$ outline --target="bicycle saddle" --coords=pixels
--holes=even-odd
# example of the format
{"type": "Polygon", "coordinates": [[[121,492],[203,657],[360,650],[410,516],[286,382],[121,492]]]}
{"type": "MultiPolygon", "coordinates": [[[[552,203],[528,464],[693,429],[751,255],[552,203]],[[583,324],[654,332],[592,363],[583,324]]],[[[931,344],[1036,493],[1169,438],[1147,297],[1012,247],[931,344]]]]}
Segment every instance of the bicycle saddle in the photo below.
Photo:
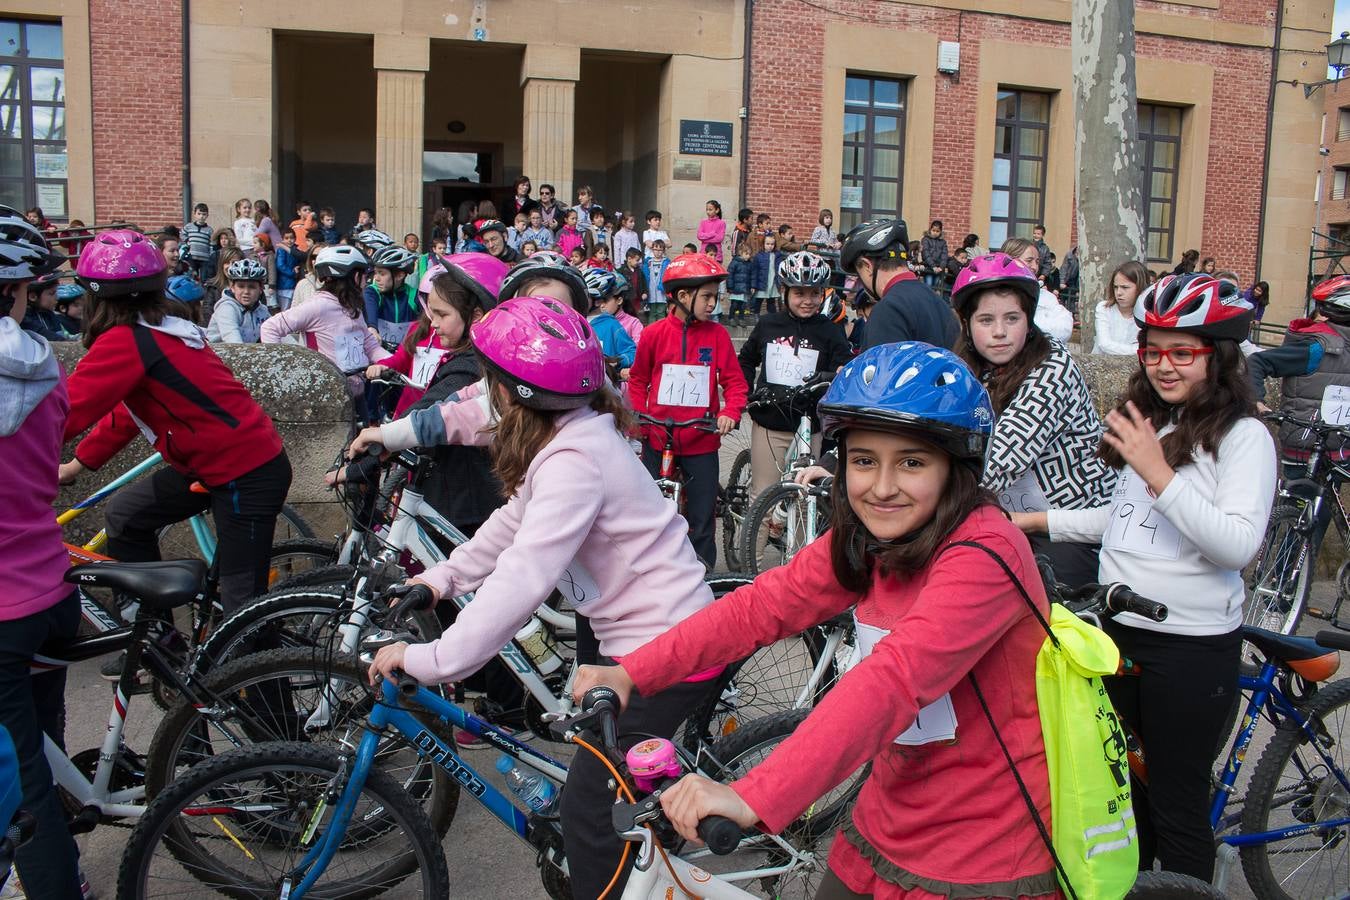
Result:
{"type": "Polygon", "coordinates": [[[1286,667],[1309,682],[1320,682],[1328,679],[1339,669],[1339,653],[1320,644],[1310,638],[1279,634],[1251,626],[1242,626],[1242,638],[1260,650],[1262,654],[1273,662],[1286,667]]]}
{"type": "Polygon", "coordinates": [[[123,592],[138,599],[144,607],[157,610],[169,610],[189,603],[204,593],[207,573],[207,565],[198,559],[131,563],[114,561],[93,563],[72,567],[65,573],[64,580],[69,583],[110,588],[123,592]]]}

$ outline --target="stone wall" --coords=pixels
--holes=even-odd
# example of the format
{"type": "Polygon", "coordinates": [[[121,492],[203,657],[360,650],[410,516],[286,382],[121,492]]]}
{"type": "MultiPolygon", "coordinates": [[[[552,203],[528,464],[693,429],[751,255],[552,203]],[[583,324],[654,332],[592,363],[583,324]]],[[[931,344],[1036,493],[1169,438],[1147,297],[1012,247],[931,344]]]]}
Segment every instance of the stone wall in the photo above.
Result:
{"type": "MultiPolygon", "coordinates": [[[[351,402],[340,373],[327,359],[316,352],[293,345],[218,345],[215,349],[273,419],[283,439],[294,473],[288,501],[313,525],[317,535],[328,537],[346,528],[342,510],[322,480],[344,443],[351,423],[351,402]]],[[[153,452],[146,442],[136,439],[97,473],[83,473],[73,485],[63,488],[58,498],[58,511],[69,508],[153,452]]],[[[67,526],[67,539],[85,541],[103,525],[101,511],[95,507],[67,526]]],[[[77,343],[56,344],[58,356],[69,371],[75,367],[84,349],[77,343]]],[[[71,459],[74,442],[67,446],[62,458],[71,459]]]]}

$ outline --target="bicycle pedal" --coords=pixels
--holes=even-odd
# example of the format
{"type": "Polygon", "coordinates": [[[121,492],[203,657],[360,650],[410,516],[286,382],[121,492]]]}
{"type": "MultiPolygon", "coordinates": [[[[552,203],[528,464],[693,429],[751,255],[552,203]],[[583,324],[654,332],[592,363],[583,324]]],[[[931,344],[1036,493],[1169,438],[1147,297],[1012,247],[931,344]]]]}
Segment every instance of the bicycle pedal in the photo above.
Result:
{"type": "Polygon", "coordinates": [[[1329,620],[1331,616],[1331,612],[1320,607],[1312,606],[1307,606],[1305,612],[1312,617],[1321,620],[1329,620]]]}
{"type": "Polygon", "coordinates": [[[95,806],[85,806],[67,821],[69,833],[73,836],[91,832],[99,823],[101,816],[100,812],[95,806]]]}

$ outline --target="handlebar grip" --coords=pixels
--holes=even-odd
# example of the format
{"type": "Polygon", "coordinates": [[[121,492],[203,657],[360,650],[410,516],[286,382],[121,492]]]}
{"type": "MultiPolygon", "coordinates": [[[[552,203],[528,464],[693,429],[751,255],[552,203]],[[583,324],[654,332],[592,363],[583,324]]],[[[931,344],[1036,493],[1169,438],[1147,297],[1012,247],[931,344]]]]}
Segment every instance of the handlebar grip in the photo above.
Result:
{"type": "Polygon", "coordinates": [[[697,830],[700,839],[704,841],[710,851],[717,855],[727,855],[734,851],[739,844],[742,834],[741,828],[733,821],[721,816],[710,816],[700,821],[697,830]]]}
{"type": "MultiPolygon", "coordinates": [[[[431,589],[423,583],[394,585],[386,590],[383,596],[386,601],[394,602],[383,615],[378,617],[380,621],[396,622],[412,612],[434,608],[435,602],[431,589]]],[[[372,614],[371,619],[378,618],[372,614]]]]}
{"type": "Polygon", "coordinates": [[[1315,637],[1315,642],[1324,647],[1350,652],[1350,634],[1338,631],[1330,630],[1322,630],[1317,633],[1315,637]]]}
{"type": "Polygon", "coordinates": [[[1122,584],[1113,584],[1108,588],[1107,606],[1111,611],[1130,613],[1158,622],[1165,621],[1168,616],[1168,609],[1166,605],[1141,596],[1122,584]]]}
{"type": "Polygon", "coordinates": [[[378,442],[373,442],[368,444],[365,450],[365,454],[372,457],[378,458],[382,456],[387,452],[385,446],[378,442]]]}
{"type": "Polygon", "coordinates": [[[401,694],[406,698],[410,698],[414,696],[420,687],[420,683],[414,678],[401,670],[396,670],[396,683],[401,694]]]}

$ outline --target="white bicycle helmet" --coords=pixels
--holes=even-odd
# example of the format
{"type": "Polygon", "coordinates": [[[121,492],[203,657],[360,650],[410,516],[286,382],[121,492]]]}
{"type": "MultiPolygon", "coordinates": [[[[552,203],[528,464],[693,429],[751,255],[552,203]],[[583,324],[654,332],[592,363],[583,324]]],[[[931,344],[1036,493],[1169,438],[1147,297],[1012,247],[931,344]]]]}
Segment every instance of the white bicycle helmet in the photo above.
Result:
{"type": "Polygon", "coordinates": [[[366,256],[355,247],[344,245],[334,245],[320,249],[315,259],[314,272],[320,278],[346,278],[369,267],[369,262],[366,256]]]}
{"type": "Polygon", "coordinates": [[[389,235],[377,229],[369,229],[357,233],[354,238],[355,242],[373,251],[392,245],[394,241],[389,235]]]}
{"type": "Polygon", "coordinates": [[[237,281],[250,281],[265,282],[267,274],[265,267],[254,259],[248,258],[241,258],[231,263],[226,270],[226,278],[232,282],[237,281]]]}
{"type": "Polygon", "coordinates": [[[65,255],[50,248],[43,233],[24,218],[18,211],[0,204],[0,283],[13,283],[27,281],[40,277],[58,269],[66,260],[65,255]]]}
{"type": "Polygon", "coordinates": [[[418,257],[404,247],[390,244],[375,250],[370,259],[370,266],[409,273],[415,268],[418,257]]]}
{"type": "Polygon", "coordinates": [[[825,287],[831,278],[831,268],[824,258],[815,253],[807,251],[797,251],[787,256],[778,264],[778,279],[784,287],[825,287]]]}

